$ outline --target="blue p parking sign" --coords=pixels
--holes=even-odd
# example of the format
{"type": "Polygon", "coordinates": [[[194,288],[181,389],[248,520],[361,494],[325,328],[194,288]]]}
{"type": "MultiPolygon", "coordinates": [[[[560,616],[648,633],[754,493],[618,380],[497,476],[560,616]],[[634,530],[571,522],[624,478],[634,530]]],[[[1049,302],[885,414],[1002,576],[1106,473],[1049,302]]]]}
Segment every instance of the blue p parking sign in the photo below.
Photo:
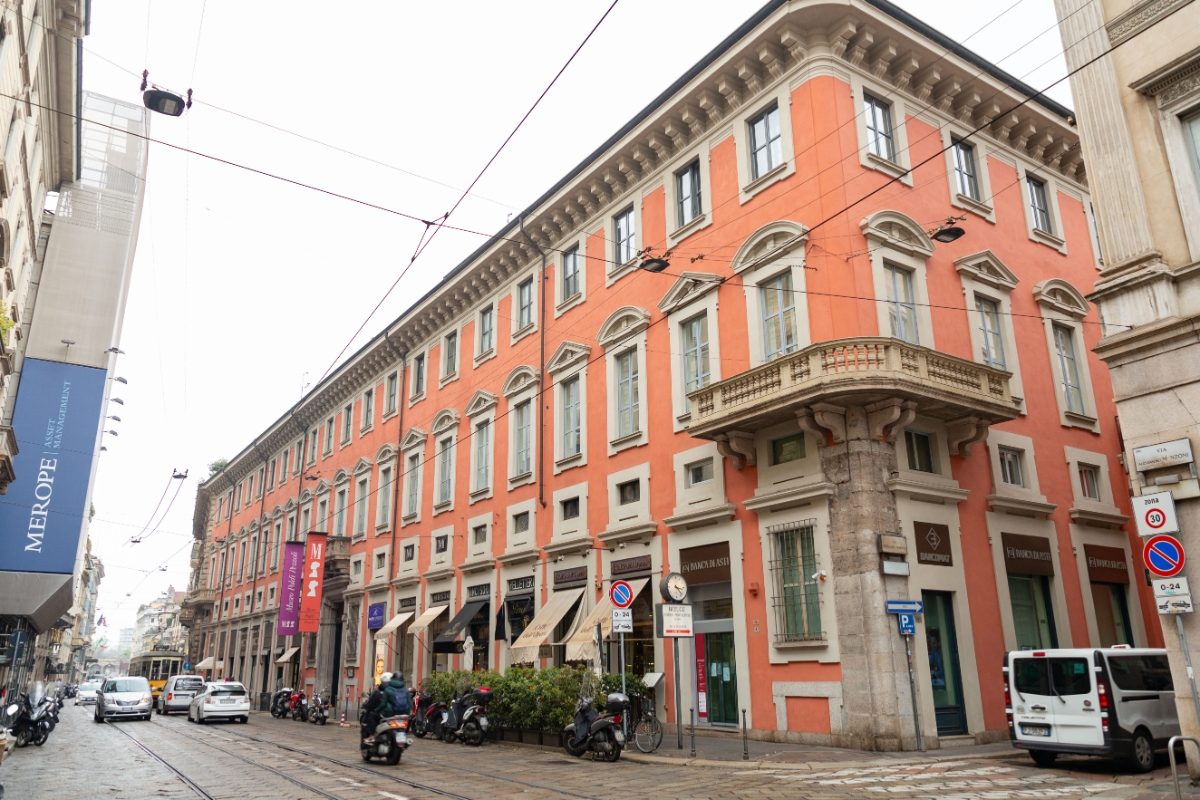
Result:
{"type": "Polygon", "coordinates": [[[915,615],[911,613],[902,613],[897,614],[899,633],[904,636],[915,635],[916,631],[915,615]]]}

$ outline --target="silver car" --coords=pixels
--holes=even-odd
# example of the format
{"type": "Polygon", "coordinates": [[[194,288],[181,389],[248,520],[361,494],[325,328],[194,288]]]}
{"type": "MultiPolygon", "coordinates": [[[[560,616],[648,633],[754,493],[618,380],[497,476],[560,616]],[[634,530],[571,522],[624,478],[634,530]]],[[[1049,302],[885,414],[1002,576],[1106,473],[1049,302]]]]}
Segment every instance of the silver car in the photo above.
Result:
{"type": "Polygon", "coordinates": [[[75,698],[75,705],[82,705],[95,704],[97,692],[102,687],[102,681],[89,681],[79,685],[75,698]]]}
{"type": "Polygon", "coordinates": [[[98,723],[111,719],[132,717],[149,721],[153,707],[153,697],[148,680],[140,676],[123,676],[106,679],[97,693],[94,721],[98,723]]]}

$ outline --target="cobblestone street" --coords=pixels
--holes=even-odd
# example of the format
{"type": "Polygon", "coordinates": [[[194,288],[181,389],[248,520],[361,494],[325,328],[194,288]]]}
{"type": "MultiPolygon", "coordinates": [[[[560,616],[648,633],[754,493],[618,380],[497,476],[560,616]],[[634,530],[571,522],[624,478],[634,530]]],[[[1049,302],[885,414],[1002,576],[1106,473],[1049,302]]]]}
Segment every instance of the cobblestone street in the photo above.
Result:
{"type": "Polygon", "coordinates": [[[355,744],[357,728],[320,727],[254,714],[249,725],[215,723],[204,726],[188,723],[182,716],[100,725],[91,723],[91,710],[68,706],[47,746],[17,750],[0,770],[7,800],[57,800],[64,797],[237,799],[299,798],[481,798],[626,798],[632,795],[665,798],[937,798],[941,800],[1019,800],[1023,798],[1143,798],[1168,796],[1163,768],[1144,776],[1116,773],[1106,762],[1077,760],[1053,770],[1035,769],[1023,754],[994,758],[939,760],[922,756],[864,754],[860,762],[772,765],[736,762],[717,765],[691,765],[673,760],[637,761],[637,754],[613,764],[574,759],[551,749],[492,743],[478,749],[418,739],[396,767],[361,762],[355,744]]]}

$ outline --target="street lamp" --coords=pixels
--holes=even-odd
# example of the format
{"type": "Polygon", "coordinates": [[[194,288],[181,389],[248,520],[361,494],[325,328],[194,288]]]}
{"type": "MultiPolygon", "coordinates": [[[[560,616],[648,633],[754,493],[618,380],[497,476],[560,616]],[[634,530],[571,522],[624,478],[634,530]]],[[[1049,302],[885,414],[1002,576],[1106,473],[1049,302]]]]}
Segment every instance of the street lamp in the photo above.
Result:
{"type": "Polygon", "coordinates": [[[965,233],[964,229],[954,224],[955,222],[965,219],[965,217],[950,217],[938,228],[931,233],[931,238],[940,243],[951,243],[962,237],[965,233]]]}
{"type": "Polygon", "coordinates": [[[148,87],[148,70],[143,70],[141,87],[145,107],[155,112],[169,116],[177,117],[192,106],[192,90],[188,88],[185,99],[176,93],[161,89],[156,86],[148,87]]]}

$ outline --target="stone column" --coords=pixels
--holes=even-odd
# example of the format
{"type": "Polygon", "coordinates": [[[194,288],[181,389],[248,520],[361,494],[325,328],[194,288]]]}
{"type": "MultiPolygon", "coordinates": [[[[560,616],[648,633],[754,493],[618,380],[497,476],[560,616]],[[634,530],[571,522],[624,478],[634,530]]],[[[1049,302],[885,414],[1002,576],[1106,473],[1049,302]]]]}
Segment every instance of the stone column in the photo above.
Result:
{"type": "Polygon", "coordinates": [[[830,503],[831,570],[842,675],[846,735],[835,744],[867,750],[909,750],[917,748],[904,645],[897,631],[895,616],[884,613],[885,599],[909,599],[908,580],[900,576],[884,576],[880,570],[879,535],[898,531],[896,503],[886,481],[897,468],[895,446],[896,422],[911,420],[911,410],[890,403],[881,415],[879,408],[858,406],[843,407],[821,404],[800,419],[803,427],[825,433],[825,444],[819,448],[821,466],[827,479],[837,486],[830,503]]]}

